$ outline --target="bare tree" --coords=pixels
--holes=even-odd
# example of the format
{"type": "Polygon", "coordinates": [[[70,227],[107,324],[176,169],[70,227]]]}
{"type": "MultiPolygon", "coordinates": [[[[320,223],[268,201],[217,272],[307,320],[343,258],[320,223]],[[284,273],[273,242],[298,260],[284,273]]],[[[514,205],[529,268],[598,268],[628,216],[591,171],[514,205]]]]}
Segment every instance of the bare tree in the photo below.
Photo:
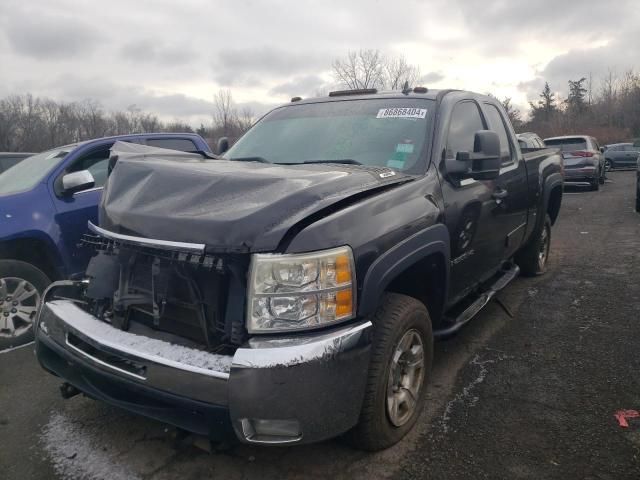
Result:
{"type": "Polygon", "coordinates": [[[385,88],[385,61],[383,56],[379,50],[367,49],[356,51],[349,51],[345,59],[338,59],[333,62],[333,71],[337,81],[349,89],[385,88]]]}
{"type": "Polygon", "coordinates": [[[222,136],[233,136],[238,117],[236,108],[235,108],[231,92],[229,89],[223,89],[218,91],[214,96],[214,107],[213,118],[214,126],[222,131],[222,136]]]}
{"type": "Polygon", "coordinates": [[[384,88],[391,90],[401,90],[406,83],[410,86],[415,86],[420,78],[420,71],[419,67],[409,64],[404,56],[385,58],[383,63],[384,67],[384,88]]]}

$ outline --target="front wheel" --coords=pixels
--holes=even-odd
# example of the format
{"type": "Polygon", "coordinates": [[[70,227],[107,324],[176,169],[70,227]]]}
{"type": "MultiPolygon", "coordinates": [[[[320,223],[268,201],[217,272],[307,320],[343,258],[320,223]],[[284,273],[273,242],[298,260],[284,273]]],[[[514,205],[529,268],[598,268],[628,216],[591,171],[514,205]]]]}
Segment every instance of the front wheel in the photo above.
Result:
{"type": "Polygon", "coordinates": [[[386,293],[372,320],[374,325],[373,340],[367,385],[359,422],[347,435],[347,439],[357,448],[372,451],[385,449],[400,441],[413,427],[423,408],[425,399],[425,390],[431,368],[433,353],[433,337],[430,318],[426,307],[416,299],[400,294],[386,293]]]}
{"type": "Polygon", "coordinates": [[[607,172],[611,171],[614,167],[613,163],[608,159],[606,159],[605,162],[605,171],[607,172]]]}
{"type": "Polygon", "coordinates": [[[543,274],[546,270],[548,260],[550,251],[551,231],[551,220],[548,214],[545,217],[543,225],[534,232],[533,236],[529,242],[516,256],[516,262],[520,268],[523,275],[528,276],[534,276],[543,274]]]}
{"type": "Polygon", "coordinates": [[[33,322],[35,318],[42,294],[50,282],[49,278],[38,268],[28,263],[15,260],[0,260],[0,350],[25,344],[33,339],[33,322]]]}

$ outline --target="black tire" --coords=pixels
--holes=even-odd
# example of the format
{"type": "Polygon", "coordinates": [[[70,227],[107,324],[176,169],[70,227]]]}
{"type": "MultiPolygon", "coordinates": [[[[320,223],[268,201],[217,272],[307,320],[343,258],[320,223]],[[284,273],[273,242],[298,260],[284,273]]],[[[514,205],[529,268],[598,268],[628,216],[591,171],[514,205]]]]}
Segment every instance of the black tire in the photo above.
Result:
{"type": "Polygon", "coordinates": [[[522,274],[526,276],[535,276],[545,273],[550,251],[551,235],[551,219],[547,213],[543,224],[536,229],[527,245],[516,254],[516,262],[520,268],[522,274]],[[540,256],[544,249],[544,257],[540,256]]]}
{"type": "MultiPolygon", "coordinates": [[[[45,273],[33,265],[26,262],[14,260],[0,260],[0,292],[2,292],[2,288],[10,288],[18,282],[12,279],[27,280],[29,289],[33,287],[37,292],[37,297],[35,294],[29,297],[25,302],[25,306],[28,306],[30,311],[33,305],[37,306],[37,298],[41,298],[44,291],[51,282],[45,273]]],[[[33,340],[33,329],[28,327],[27,323],[21,320],[15,320],[15,322],[20,324],[24,331],[17,335],[13,332],[5,328],[4,317],[12,317],[13,298],[2,297],[0,300],[0,330],[0,350],[22,345],[33,340]]],[[[35,314],[30,315],[32,320],[35,314]]]]}
{"type": "Polygon", "coordinates": [[[605,159],[605,172],[607,172],[613,170],[615,167],[614,163],[609,159],[605,159]]]}
{"type": "Polygon", "coordinates": [[[354,447],[369,451],[376,451],[388,448],[402,439],[414,426],[424,407],[426,386],[430,376],[433,354],[433,337],[430,317],[424,305],[412,297],[388,292],[382,299],[382,303],[372,318],[374,329],[370,363],[364,400],[358,424],[345,436],[354,447]],[[395,351],[400,347],[399,342],[407,335],[415,336],[417,334],[422,342],[424,363],[413,411],[406,413],[407,419],[399,426],[393,425],[388,409],[387,396],[390,391],[389,380],[395,351]]]}
{"type": "Polygon", "coordinates": [[[598,176],[592,179],[590,183],[590,190],[593,191],[598,191],[600,187],[600,177],[598,176]]]}

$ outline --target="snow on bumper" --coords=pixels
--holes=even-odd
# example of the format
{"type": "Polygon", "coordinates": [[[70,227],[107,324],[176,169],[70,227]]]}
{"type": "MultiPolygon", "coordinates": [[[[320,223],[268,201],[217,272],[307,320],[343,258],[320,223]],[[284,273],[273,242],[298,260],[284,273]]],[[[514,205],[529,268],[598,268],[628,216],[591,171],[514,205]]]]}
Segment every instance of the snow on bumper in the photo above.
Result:
{"type": "Polygon", "coordinates": [[[371,323],[366,321],[321,332],[297,336],[254,338],[236,350],[233,356],[218,355],[115,329],[84,311],[71,300],[49,300],[45,299],[36,326],[36,344],[39,360],[43,366],[90,395],[143,414],[201,433],[215,429],[216,425],[192,428],[174,413],[165,416],[144,408],[129,408],[132,402],[111,388],[99,392],[101,383],[92,377],[102,374],[119,384],[143,388],[147,397],[155,392],[166,402],[167,395],[174,399],[223,409],[237,437],[242,441],[252,443],[307,443],[331,438],[349,429],[357,422],[364,393],[369,357],[371,323]],[[62,361],[52,360],[52,356],[65,357],[62,361]]]}

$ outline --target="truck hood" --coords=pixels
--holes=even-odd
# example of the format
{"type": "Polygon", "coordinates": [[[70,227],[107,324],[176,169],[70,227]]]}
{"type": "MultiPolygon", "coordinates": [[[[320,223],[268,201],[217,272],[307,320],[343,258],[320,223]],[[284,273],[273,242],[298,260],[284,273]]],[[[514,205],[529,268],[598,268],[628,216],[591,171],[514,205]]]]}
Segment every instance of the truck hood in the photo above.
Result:
{"type": "Polygon", "coordinates": [[[371,194],[395,184],[411,181],[412,177],[384,168],[333,164],[281,165],[211,159],[204,159],[200,156],[138,146],[116,144],[111,153],[119,157],[104,190],[100,207],[100,225],[109,231],[154,239],[205,244],[209,251],[226,252],[259,252],[274,251],[291,228],[323,209],[349,203],[364,194],[371,194]]]}

